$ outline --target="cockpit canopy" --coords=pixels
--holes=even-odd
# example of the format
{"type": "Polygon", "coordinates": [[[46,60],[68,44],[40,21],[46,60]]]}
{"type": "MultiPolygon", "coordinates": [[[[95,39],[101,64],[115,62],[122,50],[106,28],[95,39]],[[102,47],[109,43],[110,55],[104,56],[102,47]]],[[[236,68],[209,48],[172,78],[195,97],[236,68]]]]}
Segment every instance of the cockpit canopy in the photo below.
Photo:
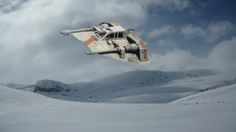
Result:
{"type": "Polygon", "coordinates": [[[93,35],[97,40],[100,39],[106,40],[109,39],[122,39],[127,37],[125,36],[127,36],[125,32],[114,32],[106,33],[102,32],[104,33],[97,32],[93,35]]]}
{"type": "Polygon", "coordinates": [[[105,37],[108,39],[117,39],[124,38],[125,35],[124,32],[113,32],[109,34],[105,37]]]}

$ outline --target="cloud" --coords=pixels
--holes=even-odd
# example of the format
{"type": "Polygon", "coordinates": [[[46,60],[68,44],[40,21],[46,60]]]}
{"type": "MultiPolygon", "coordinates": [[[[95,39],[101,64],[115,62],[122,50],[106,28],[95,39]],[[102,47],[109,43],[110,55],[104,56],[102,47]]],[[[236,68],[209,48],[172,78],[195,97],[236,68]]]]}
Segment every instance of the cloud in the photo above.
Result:
{"type": "Polygon", "coordinates": [[[187,38],[189,39],[197,37],[204,37],[206,34],[206,32],[203,28],[199,27],[194,27],[194,26],[190,24],[191,25],[186,25],[183,27],[181,32],[182,34],[183,35],[187,38]]]}
{"type": "Polygon", "coordinates": [[[95,56],[85,56],[84,52],[88,49],[73,37],[64,37],[59,35],[59,31],[66,29],[72,29],[80,27],[86,27],[92,24],[96,25],[103,21],[114,21],[120,23],[128,28],[134,28],[147,21],[148,15],[148,6],[151,4],[169,10],[171,9],[182,10],[188,6],[187,0],[182,1],[180,0],[169,1],[163,0],[138,1],[130,0],[125,1],[119,0],[98,0],[94,1],[84,0],[69,0],[65,1],[51,0],[29,1],[30,0],[4,0],[0,2],[0,26],[0,31],[2,34],[0,37],[0,60],[1,64],[0,69],[0,81],[16,81],[26,83],[31,83],[41,79],[47,78],[66,81],[70,82],[91,80],[96,78],[134,69],[136,68],[121,62],[112,61],[106,58],[95,56]]]}
{"type": "Polygon", "coordinates": [[[221,43],[214,47],[212,51],[209,54],[207,60],[207,65],[212,68],[215,69],[219,70],[228,71],[236,70],[236,63],[235,59],[236,55],[236,37],[233,37],[233,38],[229,40],[225,40],[221,42],[221,43]]]}
{"type": "Polygon", "coordinates": [[[168,35],[166,34],[173,33],[174,32],[174,28],[173,27],[168,25],[165,25],[159,28],[156,28],[149,32],[147,36],[150,38],[154,38],[163,36],[164,35],[168,35]]]}
{"type": "Polygon", "coordinates": [[[28,1],[29,0],[1,0],[0,3],[0,12],[5,13],[6,13],[17,10],[17,9],[21,8],[21,7],[24,3],[28,1]]]}
{"type": "Polygon", "coordinates": [[[183,26],[182,31],[181,29],[181,34],[187,39],[199,38],[203,38],[205,41],[212,42],[216,41],[227,35],[231,34],[236,32],[236,25],[229,21],[224,20],[224,21],[213,22],[209,24],[205,27],[195,26],[191,25],[191,24],[183,26]]]}
{"type": "Polygon", "coordinates": [[[229,71],[236,70],[236,63],[235,59],[236,53],[236,37],[233,37],[229,40],[225,40],[216,45],[206,56],[202,57],[197,56],[187,51],[182,50],[177,48],[165,53],[166,54],[160,54],[154,53],[151,55],[152,59],[152,64],[151,69],[168,70],[176,70],[197,69],[210,69],[220,71],[229,71]]]}
{"type": "Polygon", "coordinates": [[[178,45],[178,42],[174,41],[176,40],[170,39],[158,39],[154,47],[153,49],[152,47],[152,51],[157,52],[157,53],[162,55],[170,51],[174,51],[172,50],[177,49],[178,45]]]}
{"type": "Polygon", "coordinates": [[[1,3],[0,20],[0,25],[5,25],[0,27],[0,31],[3,35],[0,36],[0,63],[1,61],[0,71],[1,75],[0,80],[4,82],[9,81],[28,82],[34,82],[38,80],[47,78],[67,81],[71,82],[75,81],[92,79],[108,75],[122,71],[127,71],[129,66],[121,62],[116,62],[97,56],[85,56],[86,47],[72,37],[66,37],[60,36],[59,32],[64,29],[72,29],[78,27],[85,27],[91,24],[98,24],[102,21],[115,21],[127,26],[135,27],[144,22],[147,16],[147,12],[140,3],[135,3],[131,1],[122,1],[118,0],[110,1],[101,1],[103,0],[93,1],[83,0],[77,1],[73,0],[65,1],[49,0],[33,1],[26,1],[20,0],[18,1],[7,1],[1,3]],[[3,12],[2,9],[7,10],[4,8],[9,8],[8,12],[3,12]],[[19,6],[20,8],[15,9],[14,6],[19,6]],[[118,64],[114,65],[113,66],[113,62],[118,64]],[[95,73],[92,76],[91,73],[95,73]]]}
{"type": "MultiPolygon", "coordinates": [[[[92,24],[97,24],[103,21],[115,21],[123,25],[128,28],[135,28],[150,20],[148,12],[149,6],[155,6],[159,8],[171,11],[183,11],[191,6],[190,0],[153,0],[143,1],[129,0],[125,1],[119,0],[95,0],[97,1],[81,0],[77,1],[73,0],[62,1],[52,0],[28,1],[30,0],[4,0],[0,2],[0,26],[0,31],[2,34],[0,37],[0,81],[5,82],[12,81],[22,83],[33,83],[38,80],[47,78],[69,82],[86,81],[99,78],[126,71],[137,69],[135,66],[120,62],[111,60],[108,58],[97,56],[87,56],[83,54],[88,48],[71,36],[67,37],[60,36],[59,31],[66,29],[71,29],[88,26],[92,24]]],[[[202,67],[206,66],[207,61],[192,54],[190,52],[172,48],[170,52],[163,54],[152,53],[152,59],[153,63],[152,68],[173,70],[174,69],[188,69],[202,67]]],[[[232,25],[232,23],[223,22],[223,24],[213,23],[205,27],[200,27],[207,35],[211,34],[218,37],[208,37],[214,39],[219,38],[216,32],[227,32],[232,25]],[[217,24],[223,28],[217,29],[217,24]]],[[[155,30],[149,33],[151,40],[154,36],[161,37],[173,32],[173,27],[166,25],[155,30]]],[[[162,46],[167,44],[176,45],[175,40],[171,40],[159,39],[158,44],[162,46]]],[[[215,65],[217,61],[211,56],[218,56],[214,52],[208,57],[212,62],[215,65]]],[[[194,35],[190,32],[184,36],[194,35]]],[[[226,66],[214,67],[218,69],[221,67],[225,68],[226,66]]],[[[194,28],[199,26],[193,26],[189,29],[194,28]]],[[[230,40],[224,43],[230,43],[230,40]]],[[[221,51],[215,50],[217,53],[221,51]]]]}
{"type": "Polygon", "coordinates": [[[169,70],[181,70],[194,69],[198,69],[202,67],[203,61],[202,59],[197,57],[193,55],[189,52],[182,50],[178,49],[174,49],[174,50],[168,52],[164,54],[155,54],[155,53],[151,55],[152,61],[151,69],[156,69],[168,71],[169,70]]]}
{"type": "Polygon", "coordinates": [[[208,41],[214,41],[219,39],[230,33],[234,33],[233,32],[235,33],[236,29],[236,25],[232,23],[229,21],[221,21],[219,22],[214,22],[209,24],[206,29],[208,35],[207,37],[208,41]]]}
{"type": "Polygon", "coordinates": [[[190,7],[191,5],[191,1],[189,0],[147,0],[140,3],[143,3],[141,4],[148,5],[155,5],[162,8],[166,9],[170,11],[182,11],[190,7]]]}

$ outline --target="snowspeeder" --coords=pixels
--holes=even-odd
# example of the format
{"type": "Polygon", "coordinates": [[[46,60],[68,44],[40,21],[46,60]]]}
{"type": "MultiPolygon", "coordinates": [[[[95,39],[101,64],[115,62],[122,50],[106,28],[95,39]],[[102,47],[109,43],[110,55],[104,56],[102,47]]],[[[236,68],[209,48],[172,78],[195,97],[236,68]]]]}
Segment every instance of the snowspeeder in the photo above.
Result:
{"type": "Polygon", "coordinates": [[[122,61],[137,65],[142,66],[146,65],[150,63],[147,48],[148,47],[147,43],[138,36],[133,33],[131,29],[127,30],[120,25],[115,23],[102,23],[98,25],[100,26],[95,26],[91,25],[91,27],[72,30],[65,30],[60,33],[64,35],[69,35],[71,34],[76,38],[86,45],[89,49],[90,51],[85,53],[85,54],[90,55],[98,54],[110,57],[113,59],[122,61]]]}

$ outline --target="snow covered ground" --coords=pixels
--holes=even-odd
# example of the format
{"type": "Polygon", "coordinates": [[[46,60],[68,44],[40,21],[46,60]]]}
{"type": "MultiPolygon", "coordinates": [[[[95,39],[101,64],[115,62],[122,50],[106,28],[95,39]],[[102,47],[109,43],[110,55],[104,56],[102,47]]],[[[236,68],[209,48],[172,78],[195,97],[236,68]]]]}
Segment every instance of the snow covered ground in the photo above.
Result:
{"type": "Polygon", "coordinates": [[[27,85],[10,85],[2,84],[0,87],[0,132],[43,132],[41,131],[60,132],[78,131],[87,132],[95,131],[108,132],[153,132],[158,131],[171,132],[175,131],[186,132],[235,132],[236,128],[236,76],[233,72],[229,73],[203,73],[194,71],[188,72],[151,72],[140,71],[136,72],[131,72],[104,79],[96,80],[90,83],[83,83],[65,84],[60,82],[48,80],[40,81],[35,85],[25,86],[27,85]],[[127,81],[141,74],[144,75],[129,84],[127,81]],[[69,101],[70,95],[73,101],[69,101]],[[35,91],[36,85],[37,87],[36,93],[32,91],[35,91]],[[144,80],[150,80],[145,82],[144,80]],[[38,90],[42,90],[40,93],[38,90]]]}
{"type": "Polygon", "coordinates": [[[212,132],[210,131],[219,132],[235,132],[236,128],[235,124],[236,120],[236,98],[231,96],[236,94],[236,85],[231,86],[220,90],[216,89],[210,92],[210,90],[205,92],[206,94],[201,93],[195,96],[200,99],[202,95],[204,98],[204,103],[191,103],[185,104],[190,101],[187,98],[185,103],[152,104],[131,104],[97,103],[88,103],[74,102],[54,99],[30,92],[17,90],[6,87],[0,87],[0,132],[40,132],[44,131],[57,132],[80,131],[87,132],[95,131],[110,132],[147,132],[160,131],[171,132],[175,131],[188,132],[212,132]],[[221,99],[217,99],[215,102],[211,102],[218,94],[222,95],[221,99]],[[209,91],[211,96],[205,96],[209,91]],[[209,103],[208,100],[212,100],[209,103]],[[222,102],[217,102],[219,100],[222,102]]]}

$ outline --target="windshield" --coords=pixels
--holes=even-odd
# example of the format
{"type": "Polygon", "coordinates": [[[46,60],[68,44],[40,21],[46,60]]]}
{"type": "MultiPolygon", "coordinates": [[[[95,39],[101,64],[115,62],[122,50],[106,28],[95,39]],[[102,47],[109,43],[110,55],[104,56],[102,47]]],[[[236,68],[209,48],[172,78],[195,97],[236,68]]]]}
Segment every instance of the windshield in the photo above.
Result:
{"type": "Polygon", "coordinates": [[[124,37],[124,33],[122,32],[118,32],[116,33],[112,33],[108,34],[106,38],[109,39],[114,39],[123,38],[124,37]]]}

